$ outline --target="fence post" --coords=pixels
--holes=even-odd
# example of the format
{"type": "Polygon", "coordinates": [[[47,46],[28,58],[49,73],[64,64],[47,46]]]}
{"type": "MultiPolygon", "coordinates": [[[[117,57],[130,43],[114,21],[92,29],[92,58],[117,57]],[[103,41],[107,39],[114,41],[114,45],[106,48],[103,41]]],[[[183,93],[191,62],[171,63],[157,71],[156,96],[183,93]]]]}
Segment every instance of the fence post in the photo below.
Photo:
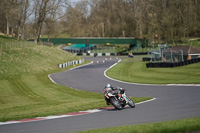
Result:
{"type": "Polygon", "coordinates": [[[172,50],[170,50],[171,52],[171,61],[173,62],[172,50]]]}
{"type": "Polygon", "coordinates": [[[182,54],[181,53],[182,57],[182,61],[184,61],[183,56],[183,50],[180,49],[180,50],[182,54]]]}

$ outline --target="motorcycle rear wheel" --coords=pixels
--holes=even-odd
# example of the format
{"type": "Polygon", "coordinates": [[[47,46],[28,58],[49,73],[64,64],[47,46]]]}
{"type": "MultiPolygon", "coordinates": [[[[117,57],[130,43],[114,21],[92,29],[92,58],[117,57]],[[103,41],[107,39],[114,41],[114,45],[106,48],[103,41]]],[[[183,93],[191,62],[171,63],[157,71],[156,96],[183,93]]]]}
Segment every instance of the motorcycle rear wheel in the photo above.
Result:
{"type": "Polygon", "coordinates": [[[110,100],[111,104],[117,109],[120,110],[124,109],[123,108],[120,103],[115,97],[111,97],[110,100]]]}

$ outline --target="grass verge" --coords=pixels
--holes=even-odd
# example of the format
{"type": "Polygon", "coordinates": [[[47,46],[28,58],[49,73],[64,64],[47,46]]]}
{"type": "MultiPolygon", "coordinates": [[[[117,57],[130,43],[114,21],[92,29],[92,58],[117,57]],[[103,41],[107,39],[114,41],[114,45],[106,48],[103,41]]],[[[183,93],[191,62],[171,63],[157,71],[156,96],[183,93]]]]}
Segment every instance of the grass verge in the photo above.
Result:
{"type": "Polygon", "coordinates": [[[154,84],[200,84],[200,63],[197,63],[181,67],[171,68],[146,68],[146,62],[142,62],[142,57],[140,56],[134,56],[134,58],[124,59],[122,61],[112,68],[108,70],[106,74],[110,77],[118,80],[135,83],[154,84]]]}
{"type": "Polygon", "coordinates": [[[200,117],[195,117],[197,118],[192,118],[180,120],[171,121],[165,122],[161,122],[149,124],[130,125],[126,126],[115,127],[100,129],[91,130],[79,132],[80,133],[100,133],[104,132],[109,133],[145,133],[198,133],[200,130],[200,117]]]}

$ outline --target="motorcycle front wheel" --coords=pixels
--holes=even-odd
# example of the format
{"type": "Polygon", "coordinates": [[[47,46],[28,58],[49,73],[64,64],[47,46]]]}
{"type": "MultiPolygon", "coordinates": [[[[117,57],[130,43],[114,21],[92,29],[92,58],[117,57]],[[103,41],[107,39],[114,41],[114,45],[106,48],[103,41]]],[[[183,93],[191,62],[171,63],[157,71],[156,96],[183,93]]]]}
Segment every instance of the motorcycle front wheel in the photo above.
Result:
{"type": "Polygon", "coordinates": [[[111,103],[116,109],[121,110],[122,110],[123,107],[122,107],[120,103],[115,97],[111,97],[110,100],[111,103]]]}
{"type": "Polygon", "coordinates": [[[135,108],[135,103],[128,97],[127,96],[128,101],[128,105],[132,108],[135,108]]]}

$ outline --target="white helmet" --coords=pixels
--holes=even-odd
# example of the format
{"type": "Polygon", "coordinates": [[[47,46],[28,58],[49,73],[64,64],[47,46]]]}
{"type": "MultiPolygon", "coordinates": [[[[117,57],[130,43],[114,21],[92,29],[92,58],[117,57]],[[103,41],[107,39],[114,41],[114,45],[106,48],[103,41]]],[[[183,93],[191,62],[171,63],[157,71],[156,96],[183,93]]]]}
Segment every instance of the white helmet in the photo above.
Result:
{"type": "Polygon", "coordinates": [[[112,86],[112,85],[108,83],[108,85],[107,83],[105,87],[107,88],[111,88],[112,86]]]}

